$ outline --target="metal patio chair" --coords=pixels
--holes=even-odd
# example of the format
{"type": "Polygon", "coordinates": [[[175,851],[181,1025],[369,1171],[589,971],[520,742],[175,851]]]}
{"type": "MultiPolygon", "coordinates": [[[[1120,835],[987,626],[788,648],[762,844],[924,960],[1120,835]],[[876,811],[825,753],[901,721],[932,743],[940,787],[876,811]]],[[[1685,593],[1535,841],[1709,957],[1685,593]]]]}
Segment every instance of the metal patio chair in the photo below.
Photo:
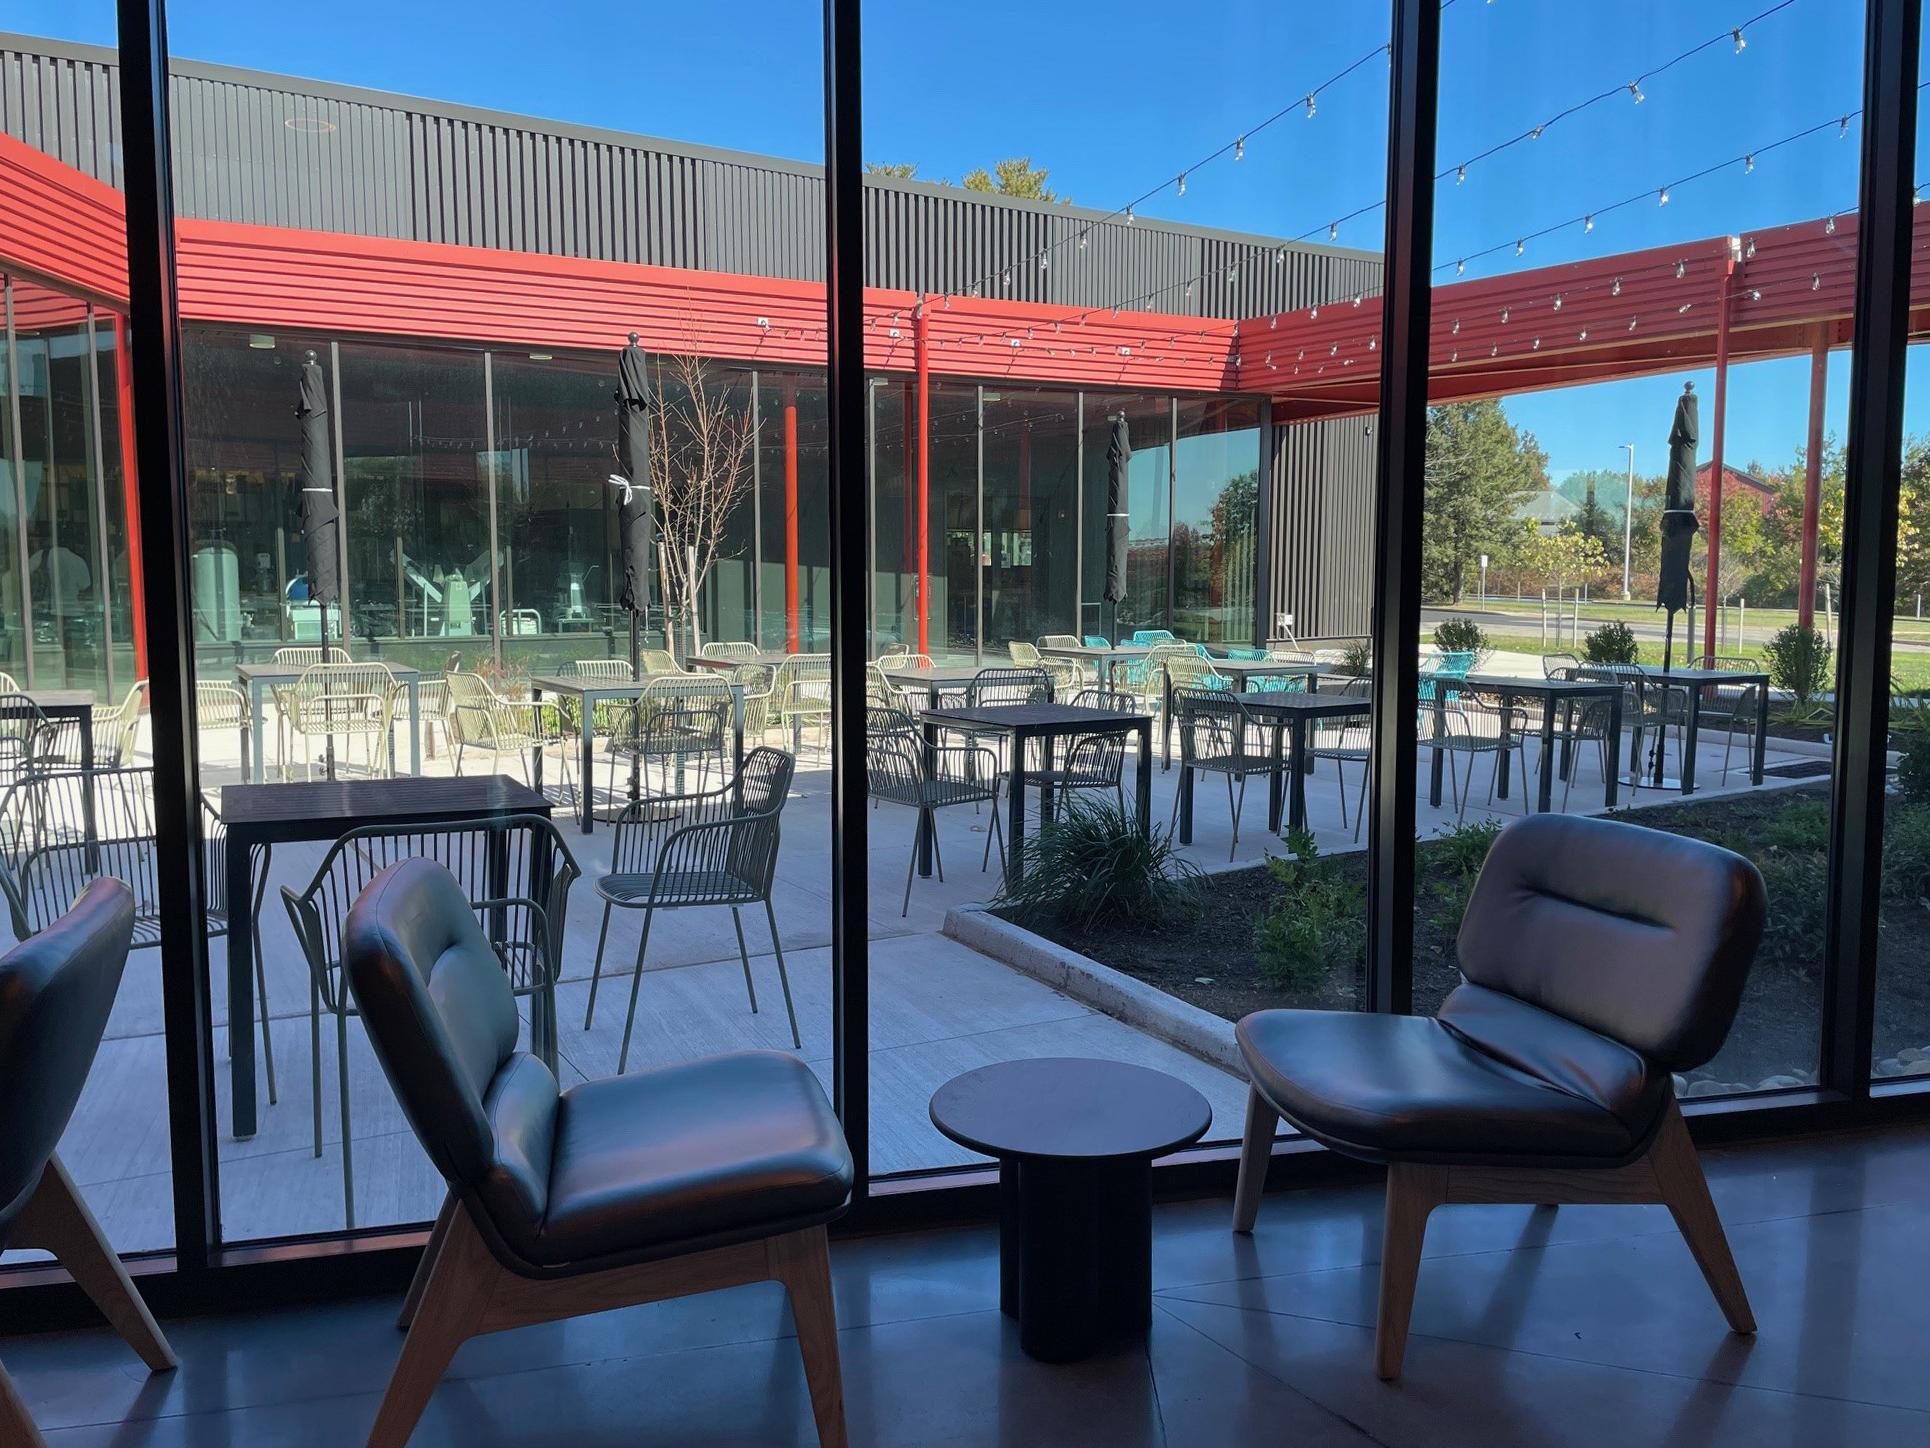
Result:
{"type": "Polygon", "coordinates": [[[51,723],[31,699],[15,690],[0,691],[0,786],[32,772],[35,765],[37,747],[46,736],[51,723]]]}
{"type": "MultiPolygon", "coordinates": [[[[1121,732],[1074,735],[1065,740],[1062,757],[1038,773],[1039,784],[1052,786],[1056,802],[1055,818],[1069,810],[1074,791],[1112,791],[1122,818],[1126,811],[1123,789],[1123,768],[1127,737],[1121,732]]],[[[1073,706],[1126,715],[1140,713],[1137,698],[1123,691],[1093,687],[1080,690],[1070,701],[1073,706]]]]}
{"type": "MultiPolygon", "coordinates": [[[[148,691],[148,681],[141,680],[132,685],[119,704],[109,706],[95,705],[90,713],[95,768],[121,768],[133,765],[142,707],[148,691]]],[[[37,769],[78,769],[83,767],[79,719],[67,717],[48,721],[32,747],[37,769]]]]}
{"type": "Polygon", "coordinates": [[[612,798],[617,794],[617,766],[625,760],[638,766],[644,777],[644,792],[649,794],[648,771],[653,763],[667,779],[674,768],[677,783],[674,789],[666,785],[663,793],[684,793],[682,783],[686,769],[694,762],[697,768],[697,792],[705,790],[714,763],[719,779],[724,776],[730,745],[733,702],[728,682],[714,674],[680,674],[651,677],[636,702],[625,707],[625,726],[609,739],[612,798]]]}
{"type": "Polygon", "coordinates": [[[927,748],[914,732],[892,730],[866,734],[867,793],[876,802],[903,805],[917,811],[900,917],[908,915],[910,893],[917,866],[919,830],[929,828],[934,862],[940,883],[944,880],[936,817],[938,809],[963,804],[991,805],[991,821],[980,869],[988,869],[992,842],[997,841],[1003,870],[1006,853],[998,807],[1000,777],[998,758],[991,749],[975,745],[935,745],[927,748]]]}
{"type": "Polygon", "coordinates": [[[388,760],[396,699],[401,687],[385,664],[320,663],[307,666],[291,689],[275,691],[279,697],[285,692],[284,710],[288,727],[302,742],[304,777],[312,779],[314,764],[312,740],[322,739],[327,772],[333,778],[336,738],[362,741],[367,770],[373,775],[385,776],[390,773],[388,760]]]}
{"type": "MultiPolygon", "coordinates": [[[[1731,770],[1731,757],[1737,729],[1742,728],[1749,745],[1753,749],[1758,724],[1760,683],[1710,685],[1704,688],[1699,711],[1699,730],[1715,725],[1724,729],[1725,739],[1722,781],[1726,784],[1731,770]]],[[[1760,661],[1750,657],[1710,655],[1697,660],[1696,666],[1721,672],[1761,672],[1760,661]]]]}
{"type": "MultiPolygon", "coordinates": [[[[157,876],[152,769],[148,767],[110,767],[93,770],[59,769],[31,774],[13,783],[0,798],[0,893],[5,899],[15,940],[24,941],[57,921],[88,882],[105,877],[118,878],[130,888],[135,912],[132,948],[158,947],[161,942],[160,893],[157,876]]],[[[227,936],[229,913],[225,892],[225,826],[205,795],[201,800],[207,902],[204,929],[209,939],[227,936]]],[[[261,1002],[259,1021],[271,1105],[278,1099],[259,933],[259,908],[266,886],[270,851],[265,847],[251,851],[250,874],[254,896],[256,985],[261,1002]]]]}
{"type": "Polygon", "coordinates": [[[233,730],[238,743],[238,759],[247,760],[250,719],[249,699],[236,685],[214,680],[196,680],[196,718],[197,729],[205,731],[233,730]]]}
{"type": "MultiPolygon", "coordinates": [[[[1631,788],[1654,787],[1653,751],[1661,750],[1665,770],[1669,732],[1674,731],[1679,759],[1686,737],[1687,689],[1669,683],[1665,674],[1634,664],[1584,664],[1574,671],[1574,677],[1622,684],[1623,690],[1623,723],[1632,733],[1636,756],[1630,777],[1631,788]],[[1639,748],[1645,734],[1649,740],[1649,754],[1644,757],[1639,748]]],[[[1619,747],[1619,741],[1611,741],[1611,748],[1619,747]]]]}
{"type": "Polygon", "coordinates": [[[759,1011],[741,918],[744,906],[763,904],[795,1050],[802,1047],[771,896],[780,840],[780,821],[796,762],[782,750],[761,747],[748,754],[741,772],[727,784],[710,791],[640,800],[627,806],[615,821],[610,870],[594,887],[605,904],[583,1029],[591,1028],[612,910],[641,909],[643,918],[619,1059],[619,1075],[625,1073],[652,922],[659,910],[728,906],[732,913],[751,1011],[759,1011]]]}
{"type": "MultiPolygon", "coordinates": [[[[1276,765],[1264,727],[1256,724],[1237,694],[1217,689],[1184,688],[1174,690],[1174,714],[1181,745],[1181,768],[1220,774],[1226,779],[1232,820],[1232,839],[1228,860],[1236,855],[1247,777],[1255,774],[1266,777],[1291,763],[1283,760],[1276,765]]],[[[1177,821],[1181,790],[1176,788],[1171,821],[1177,821]]]]}
{"type": "Polygon", "coordinates": [[[1349,763],[1358,763],[1363,767],[1353,826],[1353,837],[1357,842],[1360,837],[1371,754],[1371,727],[1364,717],[1369,707],[1370,681],[1359,678],[1343,680],[1334,692],[1362,698],[1362,714],[1317,718],[1310,721],[1308,744],[1310,757],[1315,761],[1331,760],[1336,766],[1342,829],[1348,826],[1345,798],[1346,784],[1345,769],[1349,763]]]}
{"type": "Polygon", "coordinates": [[[1424,705],[1419,714],[1423,748],[1441,750],[1446,754],[1457,811],[1457,822],[1464,821],[1467,803],[1472,791],[1474,759],[1483,754],[1492,755],[1494,763],[1487,803],[1492,804],[1501,770],[1507,766],[1507,756],[1512,752],[1520,770],[1522,811],[1525,815],[1533,808],[1528,789],[1524,743],[1525,712],[1513,704],[1504,704],[1480,691],[1462,688],[1442,712],[1424,705]],[[1466,758],[1469,764],[1465,780],[1459,778],[1455,759],[1466,758]]]}
{"type": "Polygon", "coordinates": [[[716,659],[726,659],[742,663],[756,661],[761,653],[756,644],[745,641],[712,641],[703,645],[700,651],[702,657],[716,659]]]}
{"type": "Polygon", "coordinates": [[[334,1017],[346,1224],[355,1226],[348,1022],[360,1013],[340,971],[342,930],[350,909],[371,880],[389,865],[410,857],[432,858],[453,874],[476,913],[515,996],[531,998],[531,1048],[554,1073],[558,1064],[554,984],[561,967],[569,888],[581,873],[572,854],[552,822],[535,815],[509,815],[490,820],[423,826],[370,826],[343,834],[330,848],[308,886],[299,893],[284,885],[280,892],[310,972],[311,1090],[314,1156],[322,1156],[321,1021],[324,1013],[334,1017]]]}
{"type": "Polygon", "coordinates": [[[832,710],[830,654],[811,653],[789,655],[778,668],[775,682],[776,700],[775,722],[790,730],[793,755],[801,752],[804,732],[807,728],[819,729],[828,752],[832,710]]]}
{"type": "MultiPolygon", "coordinates": [[[[1617,748],[1609,736],[1613,710],[1610,700],[1600,698],[1575,700],[1556,711],[1552,744],[1562,752],[1558,757],[1564,766],[1561,771],[1564,783],[1561,810],[1566,811],[1580,760],[1580,746],[1596,745],[1603,780],[1615,765],[1617,748]]],[[[1584,666],[1574,665],[1549,674],[1549,678],[1574,679],[1586,677],[1584,666]]]]}
{"type": "Polygon", "coordinates": [[[1008,654],[1014,667],[1044,671],[1051,681],[1055,696],[1067,697],[1088,682],[1085,671],[1077,661],[1043,658],[1037,645],[1014,639],[1008,643],[1008,654]]]}
{"type": "Polygon", "coordinates": [[[524,781],[533,783],[533,757],[553,746],[558,748],[561,777],[566,790],[574,789],[573,734],[557,701],[511,700],[502,698],[482,676],[457,670],[444,675],[448,693],[447,730],[454,752],[452,770],[459,776],[468,750],[489,750],[492,772],[500,773],[502,756],[507,754],[515,758],[524,781]]]}

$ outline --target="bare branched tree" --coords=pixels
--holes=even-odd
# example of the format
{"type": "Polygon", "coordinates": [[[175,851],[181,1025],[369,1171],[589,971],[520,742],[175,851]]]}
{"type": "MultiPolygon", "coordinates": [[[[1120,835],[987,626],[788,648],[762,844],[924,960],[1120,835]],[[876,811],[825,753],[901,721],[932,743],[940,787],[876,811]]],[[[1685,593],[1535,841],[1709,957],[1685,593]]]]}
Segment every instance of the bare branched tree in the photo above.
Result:
{"type": "Polygon", "coordinates": [[[752,450],[756,442],[754,421],[740,375],[724,372],[691,355],[655,356],[658,428],[650,454],[666,604],[694,622],[704,585],[718,560],[732,555],[728,531],[734,511],[747,500],[752,486],[752,450]]]}

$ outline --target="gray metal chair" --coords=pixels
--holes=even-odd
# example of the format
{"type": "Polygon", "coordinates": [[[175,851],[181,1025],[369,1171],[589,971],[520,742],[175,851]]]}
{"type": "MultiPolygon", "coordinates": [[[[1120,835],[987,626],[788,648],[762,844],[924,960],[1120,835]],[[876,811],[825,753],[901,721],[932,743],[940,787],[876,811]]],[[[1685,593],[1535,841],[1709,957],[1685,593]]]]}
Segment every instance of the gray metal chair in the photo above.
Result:
{"type": "Polygon", "coordinates": [[[901,917],[908,914],[909,898],[917,863],[919,831],[929,829],[934,860],[941,884],[944,878],[936,824],[936,810],[950,806],[991,804],[991,822],[981,869],[988,868],[992,843],[997,840],[1003,868],[1005,850],[998,805],[1000,779],[998,759],[991,749],[974,745],[925,745],[913,731],[891,729],[866,734],[867,791],[874,802],[898,804],[916,810],[918,820],[909,857],[901,917]]]}
{"type": "MultiPolygon", "coordinates": [[[[1722,781],[1726,784],[1730,773],[1733,747],[1738,728],[1742,729],[1749,743],[1753,748],[1759,720],[1760,683],[1710,685],[1704,688],[1699,711],[1699,729],[1718,726],[1724,729],[1725,741],[1722,781]]],[[[1699,667],[1722,672],[1761,672],[1759,660],[1744,656],[1706,656],[1696,661],[1699,667]]]]}
{"type": "Polygon", "coordinates": [[[697,769],[697,793],[705,790],[713,765],[721,779],[729,752],[733,702],[728,681],[714,674],[691,675],[675,674],[651,677],[633,705],[622,706],[624,724],[610,739],[612,797],[617,793],[616,771],[619,761],[630,760],[645,772],[644,793],[649,794],[647,774],[655,764],[667,782],[673,773],[677,783],[663,792],[680,794],[686,769],[694,763],[697,769]]]}
{"type": "Polygon", "coordinates": [[[612,847],[612,870],[595,882],[604,906],[584,1026],[591,1028],[612,909],[642,909],[643,919],[619,1060],[619,1074],[625,1072],[652,921],[659,910],[728,906],[734,923],[751,1011],[759,1010],[740,914],[742,907],[761,903],[765,910],[794,1046],[801,1050],[801,1039],[771,898],[780,839],[780,819],[795,769],[794,757],[778,749],[758,748],[748,755],[738,776],[722,788],[694,794],[659,796],[631,803],[616,818],[612,847]]]}
{"type": "Polygon", "coordinates": [[[1463,821],[1471,792],[1475,759],[1485,753],[1494,759],[1488,801],[1492,805],[1500,775],[1512,753],[1521,771],[1521,801],[1524,814],[1531,808],[1523,746],[1524,716],[1518,705],[1506,704],[1462,683],[1442,709],[1424,703],[1418,715],[1423,733],[1422,748],[1440,750],[1446,754],[1457,811],[1457,821],[1463,821]],[[1461,780],[1455,761],[1458,757],[1468,759],[1466,779],[1461,780]]]}
{"type": "Polygon", "coordinates": [[[10,688],[0,695],[0,783],[9,782],[31,772],[35,765],[37,744],[48,735],[49,722],[38,706],[29,698],[10,688]]]}
{"type": "MultiPolygon", "coordinates": [[[[1119,732],[1071,735],[1065,742],[1062,756],[1033,776],[1042,787],[1049,785],[1054,793],[1057,815],[1069,808],[1074,791],[1111,791],[1122,816],[1126,813],[1122,779],[1127,736],[1119,732]]],[[[1081,690],[1070,701],[1076,707],[1099,709],[1126,716],[1140,712],[1137,697],[1124,691],[1092,687],[1081,690]]]]}
{"type": "MultiPolygon", "coordinates": [[[[1257,774],[1265,777],[1287,764],[1274,759],[1263,727],[1256,724],[1237,694],[1212,688],[1174,690],[1174,715],[1180,738],[1182,769],[1221,774],[1226,779],[1232,820],[1231,860],[1237,851],[1247,776],[1257,774]]],[[[1184,779],[1182,775],[1182,789],[1175,789],[1173,819],[1177,819],[1184,779]]]]}
{"type": "Polygon", "coordinates": [[[358,895],[386,866],[407,858],[433,859],[455,876],[483,926],[513,995],[532,998],[531,1033],[534,1052],[554,1071],[557,1054],[554,984],[560,970],[569,888],[581,873],[566,843],[548,820],[536,815],[510,815],[491,820],[436,825],[373,826],[348,832],[335,842],[307,887],[299,894],[284,885],[280,892],[310,970],[311,1086],[314,1156],[322,1155],[321,1018],[325,1011],[335,1019],[346,1225],[355,1226],[347,1025],[358,1009],[342,983],[340,950],[344,923],[358,895]]]}
{"type": "Polygon", "coordinates": [[[1338,686],[1327,691],[1363,699],[1362,713],[1315,719],[1310,723],[1309,754],[1314,761],[1327,760],[1335,763],[1342,828],[1348,828],[1345,800],[1346,782],[1345,772],[1347,764],[1358,763],[1363,767],[1353,824],[1353,838],[1358,842],[1364,818],[1364,809],[1371,754],[1372,729],[1365,717],[1371,692],[1371,681],[1363,678],[1350,678],[1338,682],[1338,686]]]}

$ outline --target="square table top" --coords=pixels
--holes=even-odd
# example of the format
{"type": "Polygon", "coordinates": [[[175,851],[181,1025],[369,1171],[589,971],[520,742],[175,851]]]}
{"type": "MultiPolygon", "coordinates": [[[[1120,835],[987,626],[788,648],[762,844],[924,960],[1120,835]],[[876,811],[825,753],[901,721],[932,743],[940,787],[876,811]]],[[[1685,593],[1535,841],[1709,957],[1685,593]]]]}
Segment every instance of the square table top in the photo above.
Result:
{"type": "Polygon", "coordinates": [[[793,656],[784,652],[764,650],[750,657],[718,657],[702,655],[690,657],[685,660],[685,666],[725,672],[746,664],[770,667],[779,667],[793,656]]]}
{"type": "MultiPolygon", "coordinates": [[[[244,682],[260,681],[269,683],[298,680],[311,665],[278,664],[271,662],[240,663],[236,667],[237,676],[244,682]]],[[[338,666],[379,665],[386,668],[400,683],[418,679],[420,672],[415,666],[379,659],[349,661],[348,665],[335,660],[338,666]]]]}
{"type": "Polygon", "coordinates": [[[1048,703],[1044,704],[994,705],[976,707],[945,707],[924,710],[920,719],[972,729],[1041,732],[1122,730],[1150,723],[1151,716],[1143,713],[1123,714],[1093,707],[1048,703]]]}
{"type": "Polygon", "coordinates": [[[13,691],[9,697],[27,699],[44,714],[78,714],[91,711],[96,701],[92,690],[70,689],[23,688],[13,691]]]}
{"type": "Polygon", "coordinates": [[[1275,660],[1234,660],[1216,656],[1204,661],[1215,673],[1229,676],[1270,677],[1322,676],[1333,671],[1333,666],[1325,663],[1275,660]]]}
{"type": "Polygon", "coordinates": [[[1082,659],[1100,659],[1143,656],[1150,653],[1153,646],[1127,643],[1122,643],[1103,647],[1088,645],[1067,645],[1039,646],[1038,651],[1043,657],[1082,659]]]}
{"type": "Polygon", "coordinates": [[[506,775],[481,776],[403,776],[398,778],[227,784],[220,788],[220,815],[230,832],[283,840],[328,838],[360,825],[424,823],[511,814],[551,815],[551,803],[545,796],[506,775]]]}
{"type": "Polygon", "coordinates": [[[883,662],[878,668],[890,680],[926,684],[971,683],[984,668],[978,665],[898,666],[883,662]]]}
{"type": "MultiPolygon", "coordinates": [[[[1766,671],[1730,670],[1703,668],[1675,668],[1665,673],[1658,667],[1642,666],[1639,671],[1616,672],[1617,681],[1638,686],[1673,685],[1745,685],[1753,683],[1767,684],[1771,681],[1766,671]]],[[[1580,668],[1600,667],[1583,663],[1580,668]]]]}
{"type": "MultiPolygon", "coordinates": [[[[1459,682],[1473,689],[1546,695],[1575,694],[1597,694],[1622,688],[1621,680],[1537,678],[1533,676],[1510,676],[1474,673],[1466,676],[1459,682]]],[[[1454,681],[1436,679],[1427,681],[1442,684],[1451,690],[1454,681]]]]}
{"type": "Polygon", "coordinates": [[[1320,718],[1368,713],[1372,706],[1372,698],[1365,695],[1292,692],[1272,692],[1236,695],[1248,713],[1292,715],[1320,718]]]}

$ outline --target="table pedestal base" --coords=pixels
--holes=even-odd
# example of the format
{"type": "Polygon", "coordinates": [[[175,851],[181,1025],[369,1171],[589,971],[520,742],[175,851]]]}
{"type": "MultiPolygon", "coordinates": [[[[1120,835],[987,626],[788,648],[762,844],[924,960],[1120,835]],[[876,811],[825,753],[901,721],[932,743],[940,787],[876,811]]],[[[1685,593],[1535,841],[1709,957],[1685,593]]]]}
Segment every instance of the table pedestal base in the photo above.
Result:
{"type": "Polygon", "coordinates": [[[1007,1159],[1001,1162],[1001,1309],[1019,1322],[1021,1346],[1028,1355],[1045,1362],[1078,1361],[1109,1342],[1143,1336],[1151,1323],[1151,1172],[1149,1159],[1083,1161],[1007,1159]]]}

